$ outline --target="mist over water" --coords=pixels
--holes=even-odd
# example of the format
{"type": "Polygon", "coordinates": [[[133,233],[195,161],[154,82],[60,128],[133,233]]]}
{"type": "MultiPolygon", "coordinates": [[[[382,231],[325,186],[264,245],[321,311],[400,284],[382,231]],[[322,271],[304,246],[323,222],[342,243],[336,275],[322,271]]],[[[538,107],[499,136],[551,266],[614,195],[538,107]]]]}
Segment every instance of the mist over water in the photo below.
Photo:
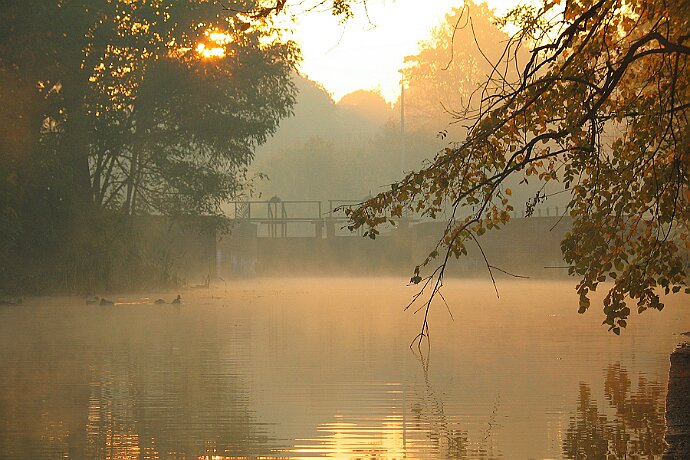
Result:
{"type": "Polygon", "coordinates": [[[690,301],[690,197],[688,37],[690,2],[571,2],[461,1],[411,2],[324,1],[72,0],[33,2],[3,0],[0,33],[0,460],[377,459],[657,459],[690,445],[690,353],[690,301]],[[424,296],[406,308],[426,279],[445,283],[425,317],[424,296]],[[519,6],[503,19],[492,7],[519,6]]]}
{"type": "MultiPolygon", "coordinates": [[[[596,309],[579,316],[572,281],[499,281],[499,299],[488,279],[472,281],[449,280],[444,290],[454,321],[442,303],[433,305],[430,321],[431,342],[420,349],[407,347],[420,329],[422,317],[403,310],[414,291],[395,278],[276,278],[232,282],[206,289],[185,289],[182,306],[145,304],[138,295],[116,297],[114,306],[85,305],[82,298],[29,298],[22,307],[3,307],[0,311],[0,458],[281,458],[579,458],[585,453],[596,458],[607,453],[658,457],[663,450],[664,403],[668,373],[668,357],[690,319],[681,299],[670,297],[665,311],[634,316],[620,338],[606,331],[596,309]]],[[[169,301],[177,292],[160,295],[169,301]]]]}

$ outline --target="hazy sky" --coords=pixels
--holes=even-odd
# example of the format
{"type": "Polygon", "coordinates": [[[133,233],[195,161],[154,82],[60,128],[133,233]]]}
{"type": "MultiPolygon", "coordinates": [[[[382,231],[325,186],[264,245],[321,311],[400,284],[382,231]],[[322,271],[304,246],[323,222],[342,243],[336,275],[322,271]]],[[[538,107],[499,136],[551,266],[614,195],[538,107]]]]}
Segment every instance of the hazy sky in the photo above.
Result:
{"type": "MultiPolygon", "coordinates": [[[[356,9],[355,18],[342,25],[326,11],[300,14],[294,37],[302,46],[304,61],[300,69],[306,76],[323,84],[336,101],[344,95],[358,89],[378,89],[390,103],[399,95],[400,77],[398,70],[402,67],[404,56],[416,54],[419,42],[428,38],[430,29],[440,23],[445,13],[453,7],[462,5],[462,0],[368,0],[366,12],[361,6],[356,9]]],[[[486,2],[499,13],[503,13],[518,0],[490,0],[486,2]]]]}

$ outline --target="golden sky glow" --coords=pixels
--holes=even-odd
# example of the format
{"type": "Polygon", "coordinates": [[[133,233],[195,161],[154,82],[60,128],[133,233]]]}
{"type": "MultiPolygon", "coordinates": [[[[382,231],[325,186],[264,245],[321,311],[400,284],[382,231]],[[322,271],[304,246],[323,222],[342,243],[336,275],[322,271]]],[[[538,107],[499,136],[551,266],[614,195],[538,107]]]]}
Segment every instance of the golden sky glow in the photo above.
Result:
{"type": "MultiPolygon", "coordinates": [[[[430,29],[439,24],[450,9],[462,5],[462,0],[435,0],[424,2],[417,0],[368,0],[366,12],[363,8],[355,9],[355,18],[342,25],[329,12],[313,13],[299,16],[294,38],[302,47],[304,59],[301,70],[306,76],[323,84],[336,100],[357,89],[379,90],[389,102],[396,101],[400,86],[400,75],[398,71],[403,66],[403,57],[418,52],[418,43],[428,38],[430,29]]],[[[488,0],[489,5],[501,14],[517,4],[518,0],[488,0]]]]}

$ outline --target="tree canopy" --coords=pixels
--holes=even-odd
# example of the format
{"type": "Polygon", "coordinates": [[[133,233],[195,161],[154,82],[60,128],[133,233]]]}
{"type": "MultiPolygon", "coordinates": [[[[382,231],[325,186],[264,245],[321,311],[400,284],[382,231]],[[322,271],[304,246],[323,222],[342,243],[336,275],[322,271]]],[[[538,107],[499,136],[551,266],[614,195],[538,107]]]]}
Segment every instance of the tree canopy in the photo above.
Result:
{"type": "MultiPolygon", "coordinates": [[[[467,0],[447,13],[441,24],[433,29],[430,38],[420,44],[420,51],[415,55],[405,57],[405,65],[402,70],[405,86],[405,107],[406,129],[436,132],[442,129],[460,125],[451,123],[458,120],[454,111],[462,109],[467,103],[500,58],[505,43],[508,39],[508,34],[499,27],[494,13],[485,3],[477,4],[471,0],[467,0]]],[[[462,129],[450,129],[451,136],[462,135],[462,129]]],[[[508,72],[512,69],[515,76],[514,65],[509,65],[508,72]]]]}
{"type": "MultiPolygon", "coordinates": [[[[0,32],[0,142],[0,235],[9,237],[0,243],[0,260],[12,251],[44,255],[62,247],[62,241],[76,242],[75,229],[83,230],[105,218],[146,213],[177,215],[221,214],[220,204],[246,188],[245,172],[256,147],[277,129],[279,120],[291,114],[296,92],[291,76],[301,56],[295,43],[285,40],[269,18],[255,18],[244,12],[231,13],[216,2],[188,0],[68,0],[57,2],[4,1],[0,32]]],[[[233,3],[242,11],[254,11],[260,2],[245,0],[233,3]]],[[[65,257],[78,258],[75,247],[65,257]]]]}
{"type": "MultiPolygon", "coordinates": [[[[603,301],[604,323],[616,334],[627,324],[633,304],[637,311],[664,308],[661,293],[688,292],[688,272],[690,245],[690,67],[690,2],[583,0],[563,2],[544,1],[540,7],[518,6],[504,20],[519,27],[471,100],[455,112],[468,129],[465,139],[444,149],[423,169],[413,172],[351,213],[351,228],[365,227],[367,236],[376,237],[380,225],[414,211],[433,218],[448,203],[456,212],[462,207],[475,207],[469,218],[450,218],[438,244],[415,270],[411,282],[421,284],[420,294],[429,288],[420,340],[428,334],[428,313],[432,301],[442,286],[446,264],[451,257],[461,257],[483,232],[504,226],[510,219],[512,190],[504,185],[508,178],[519,176],[523,183],[538,181],[559,185],[571,195],[566,211],[574,223],[561,245],[571,275],[579,277],[580,313],[589,309],[591,293],[603,283],[607,292],[603,301]],[[510,62],[520,70],[513,79],[506,69],[510,62]],[[528,59],[520,62],[519,49],[530,48],[528,59]]],[[[541,202],[547,198],[538,192],[531,202],[541,202]]],[[[495,270],[487,260],[488,272],[495,270]]]]}

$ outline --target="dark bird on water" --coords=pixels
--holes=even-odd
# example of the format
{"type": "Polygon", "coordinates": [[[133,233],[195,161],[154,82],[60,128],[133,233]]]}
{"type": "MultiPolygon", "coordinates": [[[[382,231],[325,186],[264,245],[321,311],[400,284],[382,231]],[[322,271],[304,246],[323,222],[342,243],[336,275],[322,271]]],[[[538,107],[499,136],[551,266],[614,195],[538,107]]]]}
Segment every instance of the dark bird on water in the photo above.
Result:
{"type": "Polygon", "coordinates": [[[182,303],[181,298],[182,297],[178,294],[176,298],[170,303],[175,304],[180,304],[182,303]]]}
{"type": "Polygon", "coordinates": [[[158,299],[153,303],[158,304],[165,304],[167,303],[164,299],[160,298],[158,299]]]}
{"type": "Polygon", "coordinates": [[[100,301],[99,305],[102,306],[112,306],[114,305],[114,301],[106,299],[107,298],[101,298],[100,301]]]}

